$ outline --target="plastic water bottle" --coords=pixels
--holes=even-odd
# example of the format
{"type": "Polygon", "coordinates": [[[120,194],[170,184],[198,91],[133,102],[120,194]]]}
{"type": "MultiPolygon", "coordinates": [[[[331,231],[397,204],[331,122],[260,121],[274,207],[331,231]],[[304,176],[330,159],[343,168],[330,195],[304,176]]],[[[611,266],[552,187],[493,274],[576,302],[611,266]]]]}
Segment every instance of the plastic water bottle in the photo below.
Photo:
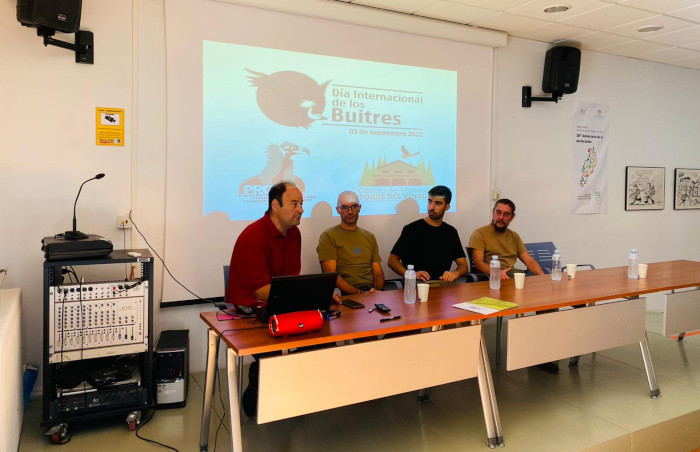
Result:
{"type": "Polygon", "coordinates": [[[638,254],[636,249],[631,249],[628,258],[628,278],[633,279],[638,279],[638,254]]]}
{"type": "Polygon", "coordinates": [[[553,281],[559,281],[562,279],[562,275],[561,256],[559,250],[555,249],[552,258],[551,277],[553,281]]]}
{"type": "Polygon", "coordinates": [[[495,290],[499,290],[501,285],[501,281],[500,276],[501,267],[500,262],[497,255],[493,255],[490,264],[490,279],[489,281],[490,285],[490,289],[495,290]]]}
{"type": "Polygon", "coordinates": [[[404,302],[408,304],[413,304],[416,300],[416,273],[413,265],[408,265],[407,270],[404,275],[404,302]]]}

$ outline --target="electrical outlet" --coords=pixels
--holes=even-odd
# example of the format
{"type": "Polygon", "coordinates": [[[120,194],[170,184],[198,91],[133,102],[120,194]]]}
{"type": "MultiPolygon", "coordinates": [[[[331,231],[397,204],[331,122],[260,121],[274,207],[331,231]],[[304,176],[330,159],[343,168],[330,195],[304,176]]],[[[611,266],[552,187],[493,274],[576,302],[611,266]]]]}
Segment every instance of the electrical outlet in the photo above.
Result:
{"type": "Polygon", "coordinates": [[[501,193],[499,188],[495,187],[491,189],[491,196],[493,201],[497,201],[497,200],[501,199],[501,193]]]}
{"type": "Polygon", "coordinates": [[[131,226],[131,222],[128,215],[123,215],[125,216],[118,216],[117,223],[118,230],[119,229],[129,229],[133,226],[131,226]]]}

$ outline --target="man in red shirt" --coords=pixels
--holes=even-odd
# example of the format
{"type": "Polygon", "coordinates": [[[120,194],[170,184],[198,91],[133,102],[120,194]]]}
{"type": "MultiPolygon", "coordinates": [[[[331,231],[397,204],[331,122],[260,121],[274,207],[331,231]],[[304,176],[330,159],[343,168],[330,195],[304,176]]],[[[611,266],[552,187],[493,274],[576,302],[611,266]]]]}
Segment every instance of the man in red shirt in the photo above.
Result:
{"type": "Polygon", "coordinates": [[[267,302],[270,288],[271,276],[299,275],[301,267],[301,237],[298,227],[303,211],[303,195],[295,184],[288,182],[281,182],[271,187],[268,197],[268,210],[261,218],[245,228],[236,241],[231,258],[226,300],[237,305],[253,307],[267,302]]]}

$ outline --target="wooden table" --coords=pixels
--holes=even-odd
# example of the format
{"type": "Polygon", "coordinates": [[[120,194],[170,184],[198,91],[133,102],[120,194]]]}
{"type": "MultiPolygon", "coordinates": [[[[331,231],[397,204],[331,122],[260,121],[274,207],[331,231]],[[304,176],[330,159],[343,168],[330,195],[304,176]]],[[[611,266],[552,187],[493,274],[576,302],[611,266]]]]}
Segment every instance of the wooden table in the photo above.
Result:
{"type": "Polygon", "coordinates": [[[281,351],[283,355],[260,358],[259,399],[257,421],[263,423],[426,388],[474,377],[478,378],[487,434],[487,444],[493,447],[504,443],[488,358],[480,322],[486,316],[453,308],[452,304],[458,303],[460,293],[450,288],[432,289],[429,303],[404,304],[402,291],[392,291],[352,297],[366,305],[363,309],[353,310],[340,305],[341,318],[326,322],[319,332],[285,338],[272,338],[260,323],[252,325],[246,320],[217,321],[215,312],[200,313],[200,317],[209,327],[207,359],[200,445],[201,452],[207,449],[217,350],[220,339],[226,344],[230,416],[233,450],[241,452],[240,402],[242,371],[242,356],[281,351]],[[401,319],[381,323],[382,314],[378,311],[367,312],[375,303],[384,303],[392,309],[391,315],[402,315],[401,319]],[[371,340],[337,347],[336,343],[365,338],[371,340]],[[357,381],[366,381],[368,376],[372,376],[373,385],[357,385],[357,381]],[[287,353],[289,349],[313,347],[313,350],[287,353]],[[421,330],[428,331],[418,334],[397,334],[421,330]],[[391,336],[380,340],[372,340],[381,335],[391,336]],[[447,324],[458,327],[444,329],[447,324]]]}
{"type": "MultiPolygon", "coordinates": [[[[660,391],[655,376],[646,338],[646,300],[639,295],[691,287],[700,285],[700,262],[680,260],[649,264],[647,279],[628,279],[626,267],[619,267],[577,272],[574,280],[551,281],[550,274],[526,278],[524,290],[515,290],[513,281],[505,281],[498,298],[517,303],[518,307],[504,311],[500,315],[517,315],[575,305],[581,309],[563,310],[534,316],[520,317],[509,320],[507,353],[507,371],[639,342],[652,398],[659,397],[660,391]]],[[[680,293],[684,299],[678,302],[688,311],[700,312],[700,290],[680,293]]],[[[700,328],[700,319],[696,317],[688,322],[694,322],[694,328],[685,323],[688,330],[700,328]]]]}
{"type": "Polygon", "coordinates": [[[227,358],[233,450],[242,451],[239,409],[242,356],[314,346],[428,328],[431,332],[276,356],[261,359],[258,422],[262,423],[470,378],[478,377],[489,446],[504,445],[503,436],[481,324],[482,319],[498,316],[523,315],[508,322],[508,370],[633,343],[639,343],[652,397],[660,395],[648,349],[645,328],[645,300],[639,295],[700,285],[700,263],[686,260],[649,264],[647,279],[629,280],[624,267],[578,272],[573,280],[552,281],[549,275],[528,277],[523,290],[515,290],[513,280],[503,281],[501,290],[491,291],[487,282],[431,287],[428,303],[404,304],[402,291],[392,291],[351,297],[367,305],[364,309],[354,310],[341,306],[341,319],[326,322],[322,330],[312,334],[283,338],[272,338],[266,330],[225,331],[231,329],[252,328],[245,320],[217,321],[215,312],[202,313],[200,317],[209,327],[206,378],[200,441],[200,450],[207,451],[207,445],[217,350],[220,338],[227,346],[227,358]],[[484,296],[515,302],[518,307],[487,316],[480,315],[451,307],[456,303],[473,300],[484,296]],[[375,303],[383,303],[392,308],[392,315],[401,315],[403,319],[380,323],[381,313],[366,311],[375,303]],[[383,376],[372,380],[382,383],[355,391],[353,383],[365,377],[369,373],[383,376]],[[568,306],[581,307],[533,316],[524,315],[568,306]],[[442,329],[448,325],[471,325],[458,328],[442,329]],[[336,395],[338,387],[347,389],[336,395]],[[334,385],[327,384],[332,377],[334,385]],[[430,365],[425,366],[427,355],[430,365]]]}

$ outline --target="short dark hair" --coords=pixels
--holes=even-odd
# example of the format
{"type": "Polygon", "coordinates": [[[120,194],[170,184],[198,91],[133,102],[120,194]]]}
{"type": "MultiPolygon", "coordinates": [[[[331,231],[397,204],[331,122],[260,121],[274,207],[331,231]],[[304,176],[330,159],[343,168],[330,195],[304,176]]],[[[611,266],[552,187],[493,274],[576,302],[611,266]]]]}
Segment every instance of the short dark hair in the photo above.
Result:
{"type": "Polygon", "coordinates": [[[495,211],[497,205],[499,204],[503,204],[508,205],[511,209],[512,214],[515,214],[515,210],[516,210],[515,204],[511,200],[506,198],[503,198],[496,201],[493,208],[493,211],[495,211]]]}
{"type": "Polygon", "coordinates": [[[276,184],[271,187],[269,191],[268,198],[268,208],[267,212],[269,213],[273,212],[271,207],[273,200],[277,200],[281,208],[282,205],[282,199],[283,195],[286,191],[288,185],[294,186],[294,184],[287,182],[282,181],[276,184]]]}
{"type": "Polygon", "coordinates": [[[446,204],[450,204],[452,198],[452,194],[451,190],[447,187],[442,185],[439,185],[432,188],[428,193],[429,196],[435,197],[444,198],[446,204]]]}

